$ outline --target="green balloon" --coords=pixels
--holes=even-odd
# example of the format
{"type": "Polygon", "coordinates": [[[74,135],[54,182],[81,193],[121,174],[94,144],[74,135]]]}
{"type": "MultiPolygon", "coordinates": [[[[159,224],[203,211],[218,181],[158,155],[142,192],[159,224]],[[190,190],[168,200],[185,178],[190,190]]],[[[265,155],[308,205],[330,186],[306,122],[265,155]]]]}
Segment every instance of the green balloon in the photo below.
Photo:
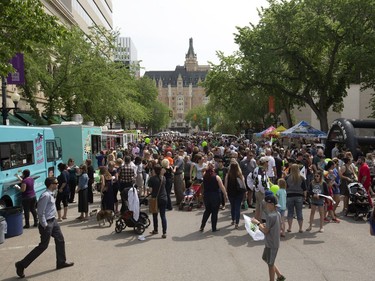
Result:
{"type": "Polygon", "coordinates": [[[205,141],[202,142],[202,147],[203,147],[207,146],[207,142],[205,141]]]}
{"type": "Polygon", "coordinates": [[[272,194],[276,195],[278,190],[279,190],[279,186],[277,185],[272,185],[270,188],[270,190],[274,193],[272,194]]]}
{"type": "Polygon", "coordinates": [[[148,144],[150,143],[150,138],[145,138],[145,143],[148,144]]]}

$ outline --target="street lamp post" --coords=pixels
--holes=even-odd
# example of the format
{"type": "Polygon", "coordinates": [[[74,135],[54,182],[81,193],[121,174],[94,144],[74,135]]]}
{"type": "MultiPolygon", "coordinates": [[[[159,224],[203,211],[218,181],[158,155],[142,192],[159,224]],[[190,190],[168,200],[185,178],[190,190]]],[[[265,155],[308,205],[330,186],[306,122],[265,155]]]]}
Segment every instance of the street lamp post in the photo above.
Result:
{"type": "Polygon", "coordinates": [[[12,110],[16,111],[18,108],[17,106],[20,99],[20,95],[17,93],[17,89],[16,87],[16,92],[13,94],[11,98],[14,104],[14,107],[12,108],[7,107],[6,100],[7,100],[6,93],[6,88],[7,82],[6,84],[6,79],[3,75],[2,77],[2,105],[1,112],[3,120],[3,125],[8,125],[8,114],[10,110],[12,110]]]}

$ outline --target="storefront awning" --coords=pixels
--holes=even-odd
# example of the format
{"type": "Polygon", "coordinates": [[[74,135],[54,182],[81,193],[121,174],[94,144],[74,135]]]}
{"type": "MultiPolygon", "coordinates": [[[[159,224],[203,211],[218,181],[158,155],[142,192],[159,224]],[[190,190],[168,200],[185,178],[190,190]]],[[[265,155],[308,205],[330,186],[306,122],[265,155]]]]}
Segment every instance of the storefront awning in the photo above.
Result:
{"type": "MultiPolygon", "coordinates": [[[[26,123],[22,121],[18,118],[11,114],[8,114],[9,124],[9,125],[16,126],[26,126],[26,123]]],[[[0,120],[1,124],[3,124],[3,120],[2,116],[0,116],[0,120]]]]}
{"type": "Polygon", "coordinates": [[[48,125],[47,121],[45,119],[41,118],[39,118],[39,119],[35,117],[35,113],[33,112],[23,112],[20,111],[16,112],[15,116],[28,125],[33,126],[44,125],[48,125]]]}

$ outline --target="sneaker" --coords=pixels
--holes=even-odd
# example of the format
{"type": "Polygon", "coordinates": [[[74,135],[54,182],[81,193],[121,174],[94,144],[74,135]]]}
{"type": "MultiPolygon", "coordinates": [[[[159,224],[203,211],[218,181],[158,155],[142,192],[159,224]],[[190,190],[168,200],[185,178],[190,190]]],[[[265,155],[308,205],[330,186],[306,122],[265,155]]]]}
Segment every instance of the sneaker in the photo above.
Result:
{"type": "Polygon", "coordinates": [[[322,228],[318,230],[320,231],[318,232],[323,233],[324,231],[324,229],[322,228]]]}
{"type": "Polygon", "coordinates": [[[287,279],[282,275],[279,277],[277,277],[276,281],[283,281],[287,279]]]}
{"type": "Polygon", "coordinates": [[[162,238],[164,239],[168,237],[167,236],[166,234],[162,234],[162,238]]]}
{"type": "Polygon", "coordinates": [[[324,222],[327,223],[331,222],[330,221],[328,218],[324,218],[324,222]]]}
{"type": "Polygon", "coordinates": [[[340,220],[336,218],[332,219],[332,221],[336,223],[340,223],[340,220]]]}

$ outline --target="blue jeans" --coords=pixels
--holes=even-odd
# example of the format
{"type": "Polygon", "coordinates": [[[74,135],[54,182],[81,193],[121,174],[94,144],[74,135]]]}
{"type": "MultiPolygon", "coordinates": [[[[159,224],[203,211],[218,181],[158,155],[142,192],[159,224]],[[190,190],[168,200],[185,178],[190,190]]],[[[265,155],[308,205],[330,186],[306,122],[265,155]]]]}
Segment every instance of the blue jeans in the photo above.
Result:
{"type": "Polygon", "coordinates": [[[239,224],[240,215],[241,205],[243,197],[243,195],[242,193],[238,195],[233,197],[229,197],[230,204],[231,206],[231,216],[233,222],[234,220],[236,224],[239,224]]]}
{"type": "MultiPolygon", "coordinates": [[[[159,201],[158,202],[158,207],[161,219],[162,227],[163,234],[166,234],[167,228],[166,211],[167,201],[161,200],[159,201]]],[[[153,214],[153,223],[154,231],[158,232],[158,214],[156,213],[157,214],[153,214]]]]}
{"type": "Polygon", "coordinates": [[[296,210],[297,218],[298,221],[302,221],[303,219],[302,211],[303,207],[303,198],[302,196],[298,196],[296,197],[287,197],[287,201],[286,204],[288,212],[287,218],[289,219],[293,219],[294,215],[294,209],[296,210]]]}

